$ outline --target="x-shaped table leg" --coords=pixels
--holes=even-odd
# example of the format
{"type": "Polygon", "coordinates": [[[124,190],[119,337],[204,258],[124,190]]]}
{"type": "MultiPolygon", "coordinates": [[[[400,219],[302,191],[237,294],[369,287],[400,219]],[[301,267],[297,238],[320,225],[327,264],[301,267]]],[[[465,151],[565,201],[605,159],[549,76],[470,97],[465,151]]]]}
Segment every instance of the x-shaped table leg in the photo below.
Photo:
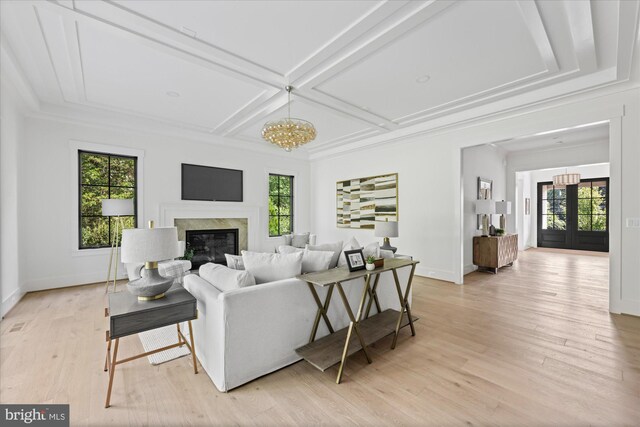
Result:
{"type": "Polygon", "coordinates": [[[355,332],[360,342],[363,351],[367,359],[368,363],[373,363],[366,349],[366,344],[360,332],[359,325],[360,320],[363,310],[366,297],[369,292],[369,287],[371,275],[367,275],[366,280],[357,313],[355,317],[352,311],[348,300],[345,294],[341,282],[336,283],[346,311],[350,319],[350,322],[344,346],[340,365],[336,381],[337,384],[340,384],[348,353],[352,332],[355,332]]]}
{"type": "Polygon", "coordinates": [[[378,298],[377,293],[377,289],[380,277],[380,272],[376,276],[373,286],[369,291],[368,285],[367,288],[369,296],[369,300],[365,312],[365,318],[368,318],[372,307],[372,303],[375,302],[377,313],[381,313],[381,307],[378,298]]]}
{"type": "Polygon", "coordinates": [[[309,342],[314,342],[320,322],[321,317],[323,318],[328,328],[330,333],[335,333],[332,326],[327,315],[328,310],[330,303],[334,285],[330,285],[325,300],[324,305],[321,301],[317,293],[313,284],[307,283],[315,301],[318,307],[317,313],[314,322],[309,342]]]}
{"type": "Polygon", "coordinates": [[[391,347],[393,350],[396,346],[397,340],[405,311],[407,312],[408,320],[411,330],[412,336],[415,336],[415,331],[410,306],[408,300],[410,293],[413,278],[415,270],[415,263],[412,267],[405,292],[403,296],[398,277],[396,270],[392,270],[397,291],[401,306],[400,313],[396,326],[395,333],[391,347]]]}

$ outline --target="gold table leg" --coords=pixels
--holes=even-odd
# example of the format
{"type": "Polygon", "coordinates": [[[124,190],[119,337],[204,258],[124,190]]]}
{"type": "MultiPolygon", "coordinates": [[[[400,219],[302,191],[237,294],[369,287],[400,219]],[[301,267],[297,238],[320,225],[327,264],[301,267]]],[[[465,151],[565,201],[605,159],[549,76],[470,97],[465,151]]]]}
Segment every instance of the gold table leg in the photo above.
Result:
{"type": "Polygon", "coordinates": [[[340,385],[348,353],[352,332],[355,332],[360,342],[363,351],[369,364],[373,362],[366,349],[366,344],[359,330],[359,324],[366,298],[369,291],[369,287],[371,275],[367,274],[366,279],[356,316],[354,316],[342,286],[340,282],[336,283],[346,311],[350,319],[350,323],[347,334],[337,377],[335,382],[340,385]]]}
{"type": "Polygon", "coordinates": [[[400,312],[396,326],[393,341],[390,349],[395,349],[403,316],[406,310],[411,331],[413,336],[415,336],[415,328],[413,323],[411,311],[408,299],[415,270],[415,264],[413,264],[408,281],[404,296],[403,296],[398,277],[396,270],[392,270],[393,276],[401,307],[400,312]]]}
{"type": "Polygon", "coordinates": [[[382,312],[380,304],[378,298],[377,293],[377,289],[381,273],[376,274],[376,278],[369,294],[369,299],[365,313],[365,318],[368,318],[372,307],[372,303],[375,302],[377,313],[381,313],[382,312]]]}
{"type": "Polygon", "coordinates": [[[190,350],[191,350],[194,368],[194,374],[198,374],[197,365],[197,361],[195,349],[194,336],[191,322],[189,319],[188,323],[190,338],[191,345],[190,350]]]}
{"type": "Polygon", "coordinates": [[[112,389],[113,382],[116,366],[117,355],[119,344],[119,338],[115,338],[115,343],[114,350],[111,362],[109,368],[109,381],[106,400],[105,404],[105,408],[110,407],[110,400],[112,389]]]}
{"type": "Polygon", "coordinates": [[[327,327],[328,327],[330,333],[335,333],[327,315],[331,299],[334,285],[330,285],[325,300],[324,305],[321,301],[317,293],[313,284],[307,282],[307,284],[318,307],[310,337],[309,342],[314,342],[320,322],[320,319],[323,318],[327,327]]]}

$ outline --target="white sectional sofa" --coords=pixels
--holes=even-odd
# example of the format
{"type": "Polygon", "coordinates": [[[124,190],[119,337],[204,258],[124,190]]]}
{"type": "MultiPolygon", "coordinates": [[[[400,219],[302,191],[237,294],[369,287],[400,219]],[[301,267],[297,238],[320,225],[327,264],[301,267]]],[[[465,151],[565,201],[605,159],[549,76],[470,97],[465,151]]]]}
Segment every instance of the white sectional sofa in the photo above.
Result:
{"type": "MultiPolygon", "coordinates": [[[[293,278],[255,285],[221,292],[212,284],[195,274],[184,277],[184,286],[197,300],[199,316],[193,323],[197,358],[219,391],[227,391],[300,360],[294,349],[308,343],[317,308],[306,282],[293,278]]],[[[377,293],[383,310],[390,308],[401,310],[391,271],[381,275],[377,293]]],[[[329,310],[329,318],[335,330],[348,326],[348,318],[338,292],[334,292],[329,310]]],[[[364,284],[363,278],[343,284],[354,313],[357,308],[364,284]]],[[[402,268],[398,272],[403,293],[410,273],[410,268],[402,268]]],[[[328,334],[328,330],[322,321],[316,339],[328,334]]],[[[324,301],[327,289],[317,289],[320,298],[324,301]]],[[[373,305],[372,314],[376,312],[373,305]]]]}

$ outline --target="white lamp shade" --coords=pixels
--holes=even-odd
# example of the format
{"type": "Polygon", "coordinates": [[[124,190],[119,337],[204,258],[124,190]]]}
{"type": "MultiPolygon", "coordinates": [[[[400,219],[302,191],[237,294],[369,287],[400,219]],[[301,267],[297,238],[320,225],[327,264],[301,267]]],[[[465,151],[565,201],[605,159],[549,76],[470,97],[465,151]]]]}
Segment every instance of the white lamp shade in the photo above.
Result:
{"type": "Polygon", "coordinates": [[[496,205],[494,201],[489,199],[484,199],[486,200],[478,200],[476,201],[475,210],[476,214],[495,214],[496,212],[496,205]]]}
{"type": "Polygon", "coordinates": [[[511,202],[505,201],[499,201],[497,202],[496,203],[496,213],[499,214],[504,214],[508,215],[511,214],[511,202]]]}
{"type": "Polygon", "coordinates": [[[375,223],[375,229],[374,233],[376,237],[398,237],[398,222],[394,221],[379,221],[375,223]]]}
{"type": "Polygon", "coordinates": [[[177,227],[163,227],[165,228],[133,229],[126,229],[122,232],[121,255],[121,260],[123,263],[134,262],[156,262],[175,258],[179,256],[177,232],[177,227]]]}
{"type": "Polygon", "coordinates": [[[186,243],[183,239],[183,241],[178,241],[178,247],[179,257],[183,257],[185,253],[186,249],[186,243]]]}
{"type": "Polygon", "coordinates": [[[102,216],[126,216],[134,214],[134,208],[133,199],[102,199],[102,216]]]}

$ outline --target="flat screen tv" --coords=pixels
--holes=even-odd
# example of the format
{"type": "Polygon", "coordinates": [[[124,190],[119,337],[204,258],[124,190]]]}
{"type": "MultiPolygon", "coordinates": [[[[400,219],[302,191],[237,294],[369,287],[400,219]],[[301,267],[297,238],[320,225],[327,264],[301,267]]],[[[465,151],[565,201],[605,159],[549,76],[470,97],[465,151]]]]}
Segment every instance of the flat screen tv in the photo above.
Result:
{"type": "Polygon", "coordinates": [[[238,170],[187,164],[182,164],[182,200],[218,201],[243,202],[243,170],[238,170]]]}

